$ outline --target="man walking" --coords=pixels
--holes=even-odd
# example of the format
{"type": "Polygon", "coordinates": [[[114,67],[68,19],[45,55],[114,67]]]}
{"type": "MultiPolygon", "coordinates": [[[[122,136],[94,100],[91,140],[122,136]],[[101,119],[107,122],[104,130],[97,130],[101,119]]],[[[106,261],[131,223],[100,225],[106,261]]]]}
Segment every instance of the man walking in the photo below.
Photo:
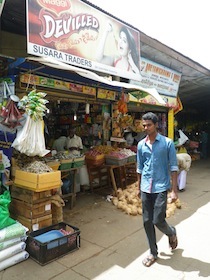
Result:
{"type": "Polygon", "coordinates": [[[158,133],[158,118],[153,112],[148,112],[142,116],[142,123],[147,135],[144,139],[139,142],[137,148],[137,172],[140,189],[140,193],[142,202],[143,214],[143,222],[149,245],[150,253],[143,261],[143,265],[149,267],[157,260],[158,254],[158,250],[156,242],[155,226],[162,232],[168,236],[170,246],[173,251],[177,246],[178,242],[175,228],[166,222],[167,193],[171,188],[171,198],[176,201],[177,197],[177,172],[178,170],[176,152],[174,144],[172,140],[158,133]],[[171,180],[172,182],[172,188],[171,185],[171,180]]]}

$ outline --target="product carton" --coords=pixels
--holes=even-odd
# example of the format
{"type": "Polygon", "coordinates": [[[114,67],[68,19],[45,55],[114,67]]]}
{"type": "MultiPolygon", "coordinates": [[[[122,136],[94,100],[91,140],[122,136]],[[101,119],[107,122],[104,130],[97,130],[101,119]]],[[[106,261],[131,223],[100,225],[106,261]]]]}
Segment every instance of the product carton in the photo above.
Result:
{"type": "Polygon", "coordinates": [[[25,188],[36,192],[47,191],[45,190],[60,188],[61,186],[61,172],[59,171],[50,172],[46,173],[39,174],[27,172],[20,170],[16,170],[14,184],[18,187],[25,188]]]}

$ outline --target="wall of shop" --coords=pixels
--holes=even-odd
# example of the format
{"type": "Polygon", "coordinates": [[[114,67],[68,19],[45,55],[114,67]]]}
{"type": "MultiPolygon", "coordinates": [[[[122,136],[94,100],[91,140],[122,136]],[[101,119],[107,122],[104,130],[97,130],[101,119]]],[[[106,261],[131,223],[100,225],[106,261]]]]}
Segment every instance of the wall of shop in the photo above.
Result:
{"type": "Polygon", "coordinates": [[[8,33],[9,32],[0,31],[0,53],[7,56],[16,57],[26,57],[27,55],[26,48],[27,50],[26,43],[26,37],[20,35],[8,33]]]}

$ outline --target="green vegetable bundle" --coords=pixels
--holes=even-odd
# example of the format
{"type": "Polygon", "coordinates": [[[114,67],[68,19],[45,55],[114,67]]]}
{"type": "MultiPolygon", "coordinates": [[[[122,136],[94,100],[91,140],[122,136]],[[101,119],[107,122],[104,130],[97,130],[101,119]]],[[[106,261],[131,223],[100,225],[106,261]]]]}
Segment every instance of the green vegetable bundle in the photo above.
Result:
{"type": "Polygon", "coordinates": [[[29,116],[34,120],[36,121],[38,120],[42,120],[45,115],[47,108],[45,104],[49,102],[49,101],[44,98],[46,95],[46,93],[40,92],[36,92],[36,89],[34,89],[26,96],[25,96],[19,101],[18,105],[20,109],[24,109],[29,116]]]}

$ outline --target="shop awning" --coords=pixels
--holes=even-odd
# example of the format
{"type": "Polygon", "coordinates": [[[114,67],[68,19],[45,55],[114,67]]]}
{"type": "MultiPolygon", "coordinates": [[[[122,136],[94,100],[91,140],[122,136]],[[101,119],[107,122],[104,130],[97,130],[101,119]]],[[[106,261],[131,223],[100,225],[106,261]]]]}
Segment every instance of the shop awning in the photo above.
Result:
{"type": "Polygon", "coordinates": [[[74,72],[82,77],[102,83],[108,85],[112,87],[126,89],[129,93],[129,89],[131,91],[135,90],[136,91],[138,90],[146,93],[152,96],[157,100],[159,104],[165,105],[165,102],[156,89],[152,88],[144,88],[140,86],[128,83],[115,81],[111,81],[91,71],[73,66],[56,60],[54,59],[42,57],[26,57],[25,60],[26,61],[39,63],[48,67],[55,68],[55,69],[69,71],[74,72]]]}

